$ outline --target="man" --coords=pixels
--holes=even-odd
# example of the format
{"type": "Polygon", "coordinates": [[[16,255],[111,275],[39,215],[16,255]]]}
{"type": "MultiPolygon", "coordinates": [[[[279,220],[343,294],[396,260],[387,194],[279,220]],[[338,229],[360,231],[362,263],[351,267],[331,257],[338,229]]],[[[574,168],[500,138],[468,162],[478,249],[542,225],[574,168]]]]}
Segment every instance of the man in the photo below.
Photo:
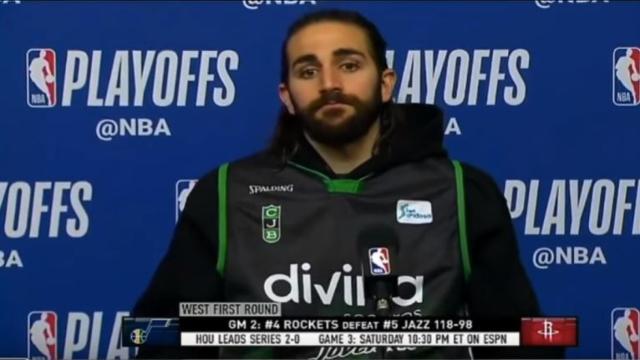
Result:
{"type": "MultiPolygon", "coordinates": [[[[491,178],[477,169],[451,161],[443,148],[442,114],[435,106],[391,104],[396,75],[385,63],[385,41],[372,23],[355,12],[328,10],[310,13],[291,25],[282,49],[282,73],[279,94],[284,106],[271,146],[264,152],[220,167],[200,180],[189,197],[170,248],[134,313],[140,316],[177,315],[179,301],[276,301],[283,304],[283,315],[314,316],[371,315],[373,302],[362,295],[359,257],[356,241],[359,232],[371,224],[384,224],[397,233],[399,240],[397,272],[402,275],[393,313],[404,316],[452,316],[469,314],[483,318],[539,314],[535,295],[521,265],[512,224],[502,194],[491,178]]],[[[376,348],[336,348],[254,349],[222,348],[220,357],[299,357],[323,359],[354,356],[373,357],[376,348]]],[[[387,348],[386,358],[446,358],[538,356],[543,354],[514,349],[420,348],[387,348]]],[[[214,356],[210,349],[183,349],[182,357],[214,356]]],[[[144,355],[164,357],[175,355],[166,349],[144,355]]]]}

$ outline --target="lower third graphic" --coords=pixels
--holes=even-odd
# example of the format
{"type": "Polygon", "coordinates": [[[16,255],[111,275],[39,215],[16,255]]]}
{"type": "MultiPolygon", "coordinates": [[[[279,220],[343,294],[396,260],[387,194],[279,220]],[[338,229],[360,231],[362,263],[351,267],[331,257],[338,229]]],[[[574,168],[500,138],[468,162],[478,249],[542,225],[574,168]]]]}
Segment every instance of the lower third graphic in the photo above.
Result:
{"type": "Polygon", "coordinates": [[[640,318],[640,311],[635,308],[614,308],[611,313],[611,359],[623,359],[636,360],[640,359],[640,345],[639,340],[640,318]]]}
{"type": "Polygon", "coordinates": [[[28,358],[39,360],[57,360],[57,314],[52,311],[31,311],[28,316],[28,358]]]}

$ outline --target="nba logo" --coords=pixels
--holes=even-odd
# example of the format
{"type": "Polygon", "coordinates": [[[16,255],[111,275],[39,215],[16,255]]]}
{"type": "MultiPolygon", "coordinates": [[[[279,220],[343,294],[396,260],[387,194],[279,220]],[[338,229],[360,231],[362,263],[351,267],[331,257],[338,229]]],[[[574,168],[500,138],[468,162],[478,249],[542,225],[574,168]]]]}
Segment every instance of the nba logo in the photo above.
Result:
{"type": "Polygon", "coordinates": [[[57,314],[52,311],[31,311],[28,316],[28,358],[40,360],[57,360],[57,314]]]}
{"type": "Polygon", "coordinates": [[[378,247],[374,248],[369,248],[369,258],[371,275],[389,275],[391,272],[390,263],[389,252],[388,248],[384,247],[378,247]]]}
{"type": "Polygon", "coordinates": [[[35,48],[27,51],[26,61],[27,73],[27,102],[30,107],[38,107],[47,108],[52,107],[57,103],[56,81],[56,56],[55,51],[51,49],[35,48]]]}
{"type": "Polygon", "coordinates": [[[640,104],[640,48],[636,47],[619,47],[614,50],[613,57],[613,101],[615,105],[622,106],[631,106],[640,104]]]}
{"type": "Polygon", "coordinates": [[[636,360],[640,359],[640,346],[639,342],[640,320],[640,311],[635,308],[615,308],[611,313],[611,359],[623,359],[636,360]]]}
{"type": "Polygon", "coordinates": [[[176,222],[177,222],[186,205],[187,199],[190,193],[195,186],[198,180],[188,179],[184,179],[176,181],[176,194],[175,192],[176,200],[176,212],[175,210],[176,222]]]}

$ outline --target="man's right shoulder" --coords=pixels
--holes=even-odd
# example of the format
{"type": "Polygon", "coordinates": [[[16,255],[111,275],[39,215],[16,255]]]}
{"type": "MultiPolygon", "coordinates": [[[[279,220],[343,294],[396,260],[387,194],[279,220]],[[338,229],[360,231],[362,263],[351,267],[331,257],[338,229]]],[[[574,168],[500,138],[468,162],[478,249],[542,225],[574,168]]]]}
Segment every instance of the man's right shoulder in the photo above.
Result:
{"type": "Polygon", "coordinates": [[[260,152],[226,163],[222,164],[212,169],[199,178],[196,183],[189,196],[188,203],[189,207],[193,209],[194,207],[200,209],[210,208],[212,205],[217,207],[218,189],[219,177],[220,169],[224,166],[228,169],[232,169],[237,166],[250,168],[271,167],[278,165],[272,156],[265,152],[260,152]]]}

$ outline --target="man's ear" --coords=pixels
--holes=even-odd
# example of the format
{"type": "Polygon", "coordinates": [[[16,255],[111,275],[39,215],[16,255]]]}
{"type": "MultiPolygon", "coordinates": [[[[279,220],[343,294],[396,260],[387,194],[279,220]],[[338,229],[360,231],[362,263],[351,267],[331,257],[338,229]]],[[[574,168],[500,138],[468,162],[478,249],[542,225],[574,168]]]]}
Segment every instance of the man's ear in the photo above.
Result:
{"type": "Polygon", "coordinates": [[[291,115],[295,115],[295,109],[292,102],[290,93],[288,87],[283,83],[282,82],[279,86],[279,96],[281,101],[291,115]]]}
{"type": "Polygon", "coordinates": [[[396,81],[396,74],[393,69],[387,68],[382,73],[381,78],[381,82],[380,87],[381,85],[382,102],[387,102],[391,100],[396,81]]]}

